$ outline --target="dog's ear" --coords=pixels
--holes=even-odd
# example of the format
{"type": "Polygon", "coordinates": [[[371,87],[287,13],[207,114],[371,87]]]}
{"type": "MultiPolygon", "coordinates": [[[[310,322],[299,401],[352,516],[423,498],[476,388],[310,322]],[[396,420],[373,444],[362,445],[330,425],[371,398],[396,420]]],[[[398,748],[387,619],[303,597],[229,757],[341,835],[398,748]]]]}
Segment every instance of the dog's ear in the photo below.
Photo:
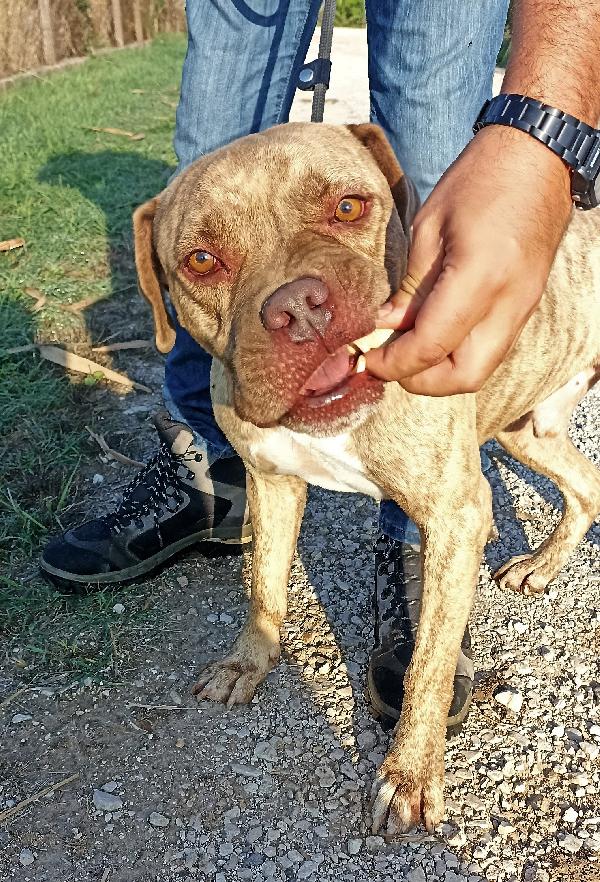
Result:
{"type": "Polygon", "coordinates": [[[353,135],[369,150],[387,181],[391,190],[405,235],[410,241],[410,230],[415,215],[420,205],[420,200],[415,186],[411,179],[404,174],[388,140],[381,126],[369,123],[351,124],[347,126],[353,135]]]}
{"type": "Polygon", "coordinates": [[[163,353],[170,352],[175,342],[175,333],[167,312],[161,290],[159,275],[159,263],[153,240],[153,223],[159,199],[155,197],[136,209],[133,215],[133,221],[135,260],[139,284],[142,293],[149,303],[152,310],[155,328],[155,339],[158,350],[163,353]]]}

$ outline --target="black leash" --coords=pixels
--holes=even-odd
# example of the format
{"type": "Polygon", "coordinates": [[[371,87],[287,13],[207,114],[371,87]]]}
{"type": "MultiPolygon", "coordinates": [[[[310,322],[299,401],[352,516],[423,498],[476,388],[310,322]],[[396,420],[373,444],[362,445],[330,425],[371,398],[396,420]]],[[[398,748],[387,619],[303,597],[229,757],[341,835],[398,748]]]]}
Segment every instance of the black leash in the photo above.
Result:
{"type": "Polygon", "coordinates": [[[311,122],[322,122],[323,118],[326,92],[329,86],[331,67],[331,59],[332,40],[336,7],[336,0],[324,0],[318,56],[315,60],[304,65],[300,71],[298,79],[298,88],[305,91],[313,91],[313,96],[311,122]]]}

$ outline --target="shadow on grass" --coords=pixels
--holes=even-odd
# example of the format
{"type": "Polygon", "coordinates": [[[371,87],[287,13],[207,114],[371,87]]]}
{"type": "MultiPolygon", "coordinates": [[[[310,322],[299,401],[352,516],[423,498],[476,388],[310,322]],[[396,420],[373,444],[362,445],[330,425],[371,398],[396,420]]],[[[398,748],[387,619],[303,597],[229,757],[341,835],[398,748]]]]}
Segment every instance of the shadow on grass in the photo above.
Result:
{"type": "MultiPolygon", "coordinates": [[[[38,176],[39,181],[56,186],[68,187],[79,191],[83,197],[100,208],[105,217],[109,264],[111,279],[111,295],[118,295],[136,289],[137,284],[133,257],[131,219],[133,211],[136,207],[162,190],[166,185],[174,169],[163,161],[145,158],[136,153],[105,150],[97,152],[74,152],[55,156],[42,168],[38,176]]],[[[91,334],[94,339],[94,311],[93,307],[85,312],[91,334]]]]}
{"type": "MultiPolygon", "coordinates": [[[[12,563],[22,555],[31,555],[64,506],[79,457],[80,434],[68,416],[70,409],[78,405],[79,394],[77,387],[64,383],[57,372],[51,371],[36,353],[26,352],[0,357],[0,456],[2,475],[0,486],[0,577],[10,576],[12,563]]],[[[0,350],[28,344],[35,334],[35,316],[16,300],[3,298],[0,307],[0,350]]]]}
{"type": "MultiPolygon", "coordinates": [[[[98,397],[113,394],[104,388],[91,395],[89,388],[70,383],[35,354],[29,351],[0,358],[0,454],[3,462],[0,495],[0,635],[5,645],[18,647],[15,664],[22,660],[22,672],[27,680],[41,665],[54,670],[93,672],[110,664],[120,632],[128,630],[112,613],[116,593],[108,589],[89,598],[67,599],[36,578],[36,558],[48,534],[60,529],[61,517],[75,498],[81,458],[83,424],[92,420],[98,397]]],[[[123,298],[126,302],[127,331],[132,313],[139,313],[143,322],[148,309],[138,296],[132,246],[131,215],[136,206],[163,189],[173,169],[166,162],[142,158],[138,154],[106,150],[96,153],[73,152],[56,156],[40,170],[38,181],[58,187],[71,187],[100,209],[104,216],[108,249],[111,295],[81,313],[92,339],[96,341],[118,316],[123,325],[123,298]]],[[[2,299],[0,306],[0,350],[29,344],[39,331],[37,315],[31,312],[26,298],[2,299]]],[[[118,591],[130,600],[132,615],[143,615],[135,608],[144,602],[138,586],[118,591]]]]}

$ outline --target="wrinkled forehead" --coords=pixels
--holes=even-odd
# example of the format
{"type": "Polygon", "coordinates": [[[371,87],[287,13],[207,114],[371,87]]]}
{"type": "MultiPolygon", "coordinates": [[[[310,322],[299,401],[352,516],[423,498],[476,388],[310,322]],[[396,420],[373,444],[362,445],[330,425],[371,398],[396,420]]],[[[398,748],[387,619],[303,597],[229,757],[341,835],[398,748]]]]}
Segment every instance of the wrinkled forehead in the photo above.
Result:
{"type": "Polygon", "coordinates": [[[370,154],[345,127],[319,124],[288,124],[241,139],[198,160],[171,183],[161,202],[157,221],[177,230],[180,252],[195,245],[200,235],[210,239],[230,236],[251,224],[256,239],[257,227],[264,226],[279,230],[310,220],[311,212],[316,216],[328,199],[352,194],[378,197],[391,204],[391,196],[384,177],[370,154]]]}

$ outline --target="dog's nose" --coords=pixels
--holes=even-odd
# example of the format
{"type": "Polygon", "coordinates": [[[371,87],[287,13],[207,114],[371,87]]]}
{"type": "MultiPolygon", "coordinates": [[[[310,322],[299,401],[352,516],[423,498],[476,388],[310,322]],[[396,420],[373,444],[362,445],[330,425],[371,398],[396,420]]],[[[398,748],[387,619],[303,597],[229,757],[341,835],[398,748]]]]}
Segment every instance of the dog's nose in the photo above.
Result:
{"type": "Polygon", "coordinates": [[[272,293],[263,304],[261,311],[261,320],[266,330],[276,330],[284,327],[292,342],[303,342],[315,338],[315,332],[322,336],[333,315],[327,305],[329,294],[327,286],[317,278],[301,278],[285,284],[272,293]]]}

